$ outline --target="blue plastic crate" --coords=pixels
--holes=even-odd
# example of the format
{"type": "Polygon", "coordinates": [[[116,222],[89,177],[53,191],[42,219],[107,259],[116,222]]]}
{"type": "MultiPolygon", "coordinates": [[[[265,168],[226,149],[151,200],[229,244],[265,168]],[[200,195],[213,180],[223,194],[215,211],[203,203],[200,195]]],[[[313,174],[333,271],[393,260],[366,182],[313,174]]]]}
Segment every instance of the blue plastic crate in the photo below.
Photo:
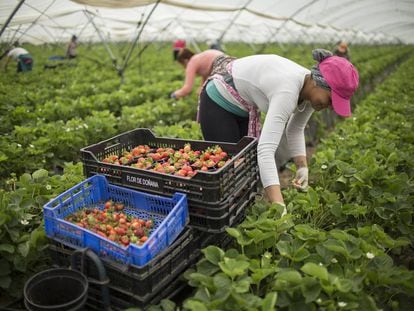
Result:
{"type": "Polygon", "coordinates": [[[45,229],[47,236],[68,246],[76,248],[89,247],[100,256],[118,262],[140,266],[144,265],[172,243],[183,230],[189,221],[187,199],[186,194],[176,193],[171,198],[158,195],[154,195],[109,184],[105,177],[101,175],[95,175],[85,180],[44,205],[44,211],[45,229]],[[120,245],[66,220],[64,218],[83,208],[94,206],[103,209],[104,203],[109,200],[125,203],[124,213],[144,219],[152,219],[154,223],[154,229],[144,244],[140,246],[132,244],[125,247],[120,245]]]}

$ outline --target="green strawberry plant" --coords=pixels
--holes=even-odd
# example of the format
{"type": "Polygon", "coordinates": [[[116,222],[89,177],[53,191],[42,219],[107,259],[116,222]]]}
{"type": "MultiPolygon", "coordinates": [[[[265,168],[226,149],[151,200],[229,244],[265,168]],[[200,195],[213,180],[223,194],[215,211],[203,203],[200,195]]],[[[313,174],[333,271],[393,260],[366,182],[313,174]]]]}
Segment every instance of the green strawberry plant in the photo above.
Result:
{"type": "Polygon", "coordinates": [[[378,311],[378,307],[392,305],[394,295],[411,292],[414,288],[414,272],[401,267],[394,266],[392,258],[386,252],[405,246],[410,242],[403,240],[394,240],[378,226],[366,226],[355,229],[342,230],[338,229],[325,230],[315,228],[307,224],[295,224],[289,215],[280,218],[281,207],[263,203],[255,205],[247,219],[236,228],[228,228],[227,232],[235,238],[235,248],[226,251],[214,246],[210,246],[203,250],[204,256],[198,263],[195,269],[187,271],[186,275],[190,285],[197,288],[196,294],[184,302],[184,309],[194,310],[198,307],[207,310],[219,308],[223,310],[271,310],[275,308],[302,309],[351,310],[365,308],[378,311]],[[272,300],[272,304],[267,304],[268,299],[272,300]]]}
{"type": "Polygon", "coordinates": [[[163,137],[167,137],[184,139],[195,140],[201,140],[203,139],[200,126],[196,121],[187,120],[183,121],[168,126],[164,125],[160,125],[154,126],[153,130],[156,136],[163,137]]]}
{"type": "Polygon", "coordinates": [[[46,252],[47,242],[43,226],[43,205],[57,195],[83,180],[81,164],[75,165],[67,163],[65,167],[65,173],[61,175],[50,176],[46,170],[42,169],[36,171],[32,174],[23,174],[19,178],[15,177],[8,180],[6,190],[0,190],[0,294],[10,296],[21,297],[23,285],[28,278],[37,271],[48,268],[49,261],[46,252]]]}
{"type": "MultiPolygon", "coordinates": [[[[403,309],[413,290],[413,272],[405,268],[412,255],[413,227],[413,134],[411,127],[413,111],[409,101],[413,96],[413,62],[412,58],[369,97],[362,87],[352,118],[340,123],[329,114],[314,114],[306,139],[321,143],[310,167],[311,179],[308,193],[299,193],[291,189],[283,190],[289,214],[280,220],[281,207],[258,202],[242,225],[228,231],[234,239],[234,249],[225,251],[211,246],[204,251],[204,257],[193,272],[186,274],[191,284],[196,287],[196,295],[185,301],[183,308],[191,310],[227,310],[319,309],[323,310],[354,309],[403,309]],[[336,123],[335,132],[326,137],[325,129],[336,123]]],[[[42,226],[42,204],[82,180],[81,165],[70,165],[65,162],[79,162],[79,149],[137,127],[150,127],[160,136],[201,139],[201,132],[196,122],[197,96],[195,90],[188,98],[177,100],[168,99],[168,94],[184,82],[184,70],[172,61],[169,48],[153,44],[142,56],[132,61],[122,83],[114,72],[102,45],[80,46],[79,51],[92,56],[54,70],[42,70],[45,64],[44,47],[30,47],[37,61],[32,74],[20,75],[11,72],[0,77],[0,130],[5,134],[0,137],[0,155],[1,183],[4,189],[0,191],[0,293],[20,295],[24,280],[47,263],[43,251],[46,243],[42,226]]],[[[414,51],[412,47],[378,46],[366,47],[354,46],[352,56],[353,62],[360,71],[361,87],[377,79],[378,75],[399,63],[414,51]]],[[[314,46],[284,44],[269,46],[266,51],[288,57],[307,67],[314,64],[310,51],[314,46]]],[[[235,43],[228,46],[230,55],[239,57],[255,53],[245,45],[235,43]]],[[[158,307],[168,311],[179,306],[165,299],[158,307]]],[[[59,53],[61,47],[52,47],[49,53],[59,53]]]]}

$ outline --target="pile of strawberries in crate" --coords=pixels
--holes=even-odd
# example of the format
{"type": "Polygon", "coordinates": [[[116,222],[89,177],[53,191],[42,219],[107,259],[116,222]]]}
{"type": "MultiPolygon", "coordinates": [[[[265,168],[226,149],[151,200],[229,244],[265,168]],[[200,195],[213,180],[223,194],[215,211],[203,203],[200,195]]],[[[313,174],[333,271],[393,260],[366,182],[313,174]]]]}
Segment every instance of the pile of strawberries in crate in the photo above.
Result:
{"type": "Polygon", "coordinates": [[[101,236],[126,247],[130,244],[140,245],[144,244],[151,232],[154,226],[153,220],[149,219],[145,220],[137,217],[133,217],[123,212],[125,206],[122,203],[109,200],[104,205],[104,209],[100,209],[97,207],[92,207],[78,210],[77,212],[65,218],[65,220],[74,223],[78,226],[89,230],[101,236]]]}
{"type": "Polygon", "coordinates": [[[136,168],[155,171],[161,173],[170,174],[183,177],[192,177],[199,171],[216,171],[225,165],[230,159],[227,153],[218,145],[212,146],[202,151],[198,150],[192,150],[191,144],[187,143],[184,147],[177,150],[170,148],[152,148],[147,145],[140,145],[130,150],[125,151],[121,156],[115,155],[111,155],[103,159],[101,162],[129,166],[136,168]]]}

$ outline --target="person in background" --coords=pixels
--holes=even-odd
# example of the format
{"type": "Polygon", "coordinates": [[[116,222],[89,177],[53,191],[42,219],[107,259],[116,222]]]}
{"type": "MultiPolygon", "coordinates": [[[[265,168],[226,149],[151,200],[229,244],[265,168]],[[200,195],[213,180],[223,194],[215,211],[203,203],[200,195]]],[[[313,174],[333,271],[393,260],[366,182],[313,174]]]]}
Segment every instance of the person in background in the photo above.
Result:
{"type": "Polygon", "coordinates": [[[24,72],[31,71],[33,66],[33,59],[30,53],[25,49],[21,47],[19,47],[19,42],[14,42],[12,50],[11,48],[7,54],[6,62],[5,60],[4,70],[7,71],[8,64],[9,64],[11,60],[15,60],[17,63],[17,72],[24,72]]]}
{"type": "MultiPolygon", "coordinates": [[[[310,70],[286,58],[276,55],[256,55],[235,59],[227,59],[212,68],[212,73],[200,94],[200,107],[199,116],[202,133],[205,140],[211,141],[236,143],[245,135],[258,137],[257,153],[260,176],[267,199],[271,202],[284,205],[275,156],[278,150],[286,147],[297,168],[293,186],[299,190],[306,190],[308,183],[308,173],[304,129],[313,112],[331,107],[340,116],[347,117],[351,115],[350,99],[358,86],[359,76],[355,67],[345,58],[332,55],[330,51],[319,49],[313,51],[313,58],[319,63],[310,70]],[[260,112],[266,113],[262,129],[260,127],[260,112]]],[[[286,213],[285,206],[282,216],[286,213]]]]}
{"type": "MultiPolygon", "coordinates": [[[[196,76],[201,76],[201,86],[202,86],[210,74],[213,62],[219,56],[225,55],[220,51],[210,49],[197,54],[195,54],[187,48],[184,48],[179,51],[177,58],[177,62],[181,64],[185,69],[185,80],[184,85],[179,89],[169,94],[171,98],[179,98],[184,97],[190,94],[192,90],[196,76]]],[[[199,92],[201,90],[200,86],[199,92]]]]}
{"type": "Polygon", "coordinates": [[[339,41],[335,47],[333,51],[333,54],[337,56],[347,58],[345,59],[350,60],[350,53],[349,48],[347,42],[343,41],[339,41]]]}
{"type": "Polygon", "coordinates": [[[76,47],[77,49],[77,37],[76,35],[72,35],[71,39],[67,47],[66,54],[66,58],[68,59],[72,59],[76,58],[77,54],[76,47]]]}
{"type": "Polygon", "coordinates": [[[209,48],[211,49],[220,50],[218,51],[223,51],[223,49],[219,40],[218,39],[216,40],[210,44],[209,48]]]}
{"type": "Polygon", "coordinates": [[[180,50],[186,47],[186,41],[182,39],[177,39],[173,44],[173,60],[176,61],[177,59],[178,54],[180,50]]]}

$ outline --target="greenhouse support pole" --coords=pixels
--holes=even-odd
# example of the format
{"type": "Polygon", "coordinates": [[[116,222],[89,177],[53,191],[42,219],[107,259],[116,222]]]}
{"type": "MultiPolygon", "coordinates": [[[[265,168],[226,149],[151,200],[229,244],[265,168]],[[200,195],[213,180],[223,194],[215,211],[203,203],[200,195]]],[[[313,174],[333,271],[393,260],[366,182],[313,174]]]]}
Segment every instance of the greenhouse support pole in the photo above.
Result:
{"type": "Polygon", "coordinates": [[[44,25],[40,25],[43,30],[49,35],[49,37],[54,39],[54,44],[58,44],[58,40],[57,40],[56,36],[53,35],[44,25]]]}
{"type": "Polygon", "coordinates": [[[252,0],[248,0],[244,6],[240,9],[230,22],[228,26],[227,26],[223,32],[217,40],[220,43],[224,37],[227,32],[231,27],[240,15],[245,8],[252,2],[252,0]]]}
{"type": "MultiPolygon", "coordinates": [[[[83,32],[91,22],[89,19],[88,23],[85,23],[85,24],[78,34],[77,35],[78,38],[80,38],[83,32]]],[[[91,17],[92,21],[94,17],[91,17]]]]}
{"type": "Polygon", "coordinates": [[[308,7],[319,1],[320,0],[314,0],[309,3],[303,6],[297,10],[283,22],[281,26],[279,26],[268,41],[268,42],[264,44],[258,52],[258,54],[264,53],[263,52],[269,44],[269,43],[272,39],[274,37],[278,34],[281,29],[285,26],[287,22],[291,20],[298,14],[308,7]]]}
{"type": "MultiPolygon", "coordinates": [[[[144,51],[149,47],[150,43],[148,41],[135,56],[130,60],[130,64],[137,56],[139,58],[144,51]]],[[[172,23],[175,20],[172,20],[164,27],[163,28],[154,39],[153,41],[156,41],[157,37],[158,39],[159,34],[165,32],[165,30],[169,28],[169,27],[172,23]]]]}
{"type": "Polygon", "coordinates": [[[16,41],[15,38],[20,31],[20,30],[22,26],[22,25],[21,23],[18,27],[9,41],[10,43],[11,44],[16,41]]]}
{"type": "MultiPolygon", "coordinates": [[[[131,38],[135,38],[135,36],[139,31],[139,30],[142,25],[144,21],[145,14],[143,13],[141,14],[141,18],[138,22],[136,26],[136,30],[134,32],[133,36],[131,36],[131,38]]],[[[125,55],[129,49],[129,46],[125,45],[125,47],[121,49],[120,55],[125,55]]]]}
{"type": "MultiPolygon", "coordinates": [[[[76,34],[75,34],[77,37],[79,39],[83,33],[84,30],[88,27],[91,22],[95,17],[95,16],[94,16],[89,19],[88,17],[88,22],[84,24],[80,31],[76,34]]],[[[87,11],[86,5],[83,11],[85,11],[83,12],[87,11]]]]}
{"type": "Polygon", "coordinates": [[[35,19],[31,23],[25,30],[21,35],[17,41],[18,41],[31,29],[42,16],[45,16],[50,19],[50,17],[49,17],[45,14],[48,9],[54,4],[56,0],[54,0],[42,11],[41,11],[31,6],[26,3],[26,7],[27,6],[35,10],[41,14],[35,19]]]}
{"type": "MultiPolygon", "coordinates": [[[[177,21],[179,20],[179,16],[184,13],[186,9],[183,9],[179,14],[160,30],[157,36],[151,41],[156,41],[156,39],[168,29],[172,23],[177,21]]],[[[143,53],[149,46],[152,43],[147,42],[141,49],[134,57],[131,61],[130,59],[130,63],[137,57],[139,58],[143,53]]]]}
{"type": "Polygon", "coordinates": [[[151,10],[143,24],[140,30],[131,46],[125,59],[124,64],[119,70],[118,72],[121,77],[122,78],[123,78],[123,74],[125,70],[127,67],[129,60],[136,45],[143,31],[143,30],[148,22],[154,11],[160,2],[162,0],[157,0],[157,1],[151,10]]]}
{"type": "Polygon", "coordinates": [[[112,63],[114,67],[118,72],[119,74],[119,69],[117,66],[117,61],[111,50],[102,34],[87,11],[83,11],[84,13],[87,17],[94,27],[99,36],[102,41],[104,46],[108,53],[112,61],[112,63]]]}
{"type": "MultiPolygon", "coordinates": [[[[285,52],[286,50],[285,44],[284,46],[281,42],[277,42],[277,44],[282,50],[283,51],[285,52]]],[[[265,28],[266,26],[269,31],[269,33],[273,34],[272,33],[272,30],[270,26],[265,24],[265,28]]],[[[255,49],[256,50],[254,50],[256,54],[259,50],[255,49]]]]}
{"type": "Polygon", "coordinates": [[[1,30],[0,31],[0,38],[1,36],[13,18],[14,16],[20,8],[24,2],[26,0],[21,0],[14,9],[9,17],[6,21],[1,30]]]}
{"type": "Polygon", "coordinates": [[[200,53],[202,51],[198,45],[197,43],[191,35],[189,42],[190,40],[190,44],[194,47],[195,51],[197,51],[197,53],[200,53]]]}

